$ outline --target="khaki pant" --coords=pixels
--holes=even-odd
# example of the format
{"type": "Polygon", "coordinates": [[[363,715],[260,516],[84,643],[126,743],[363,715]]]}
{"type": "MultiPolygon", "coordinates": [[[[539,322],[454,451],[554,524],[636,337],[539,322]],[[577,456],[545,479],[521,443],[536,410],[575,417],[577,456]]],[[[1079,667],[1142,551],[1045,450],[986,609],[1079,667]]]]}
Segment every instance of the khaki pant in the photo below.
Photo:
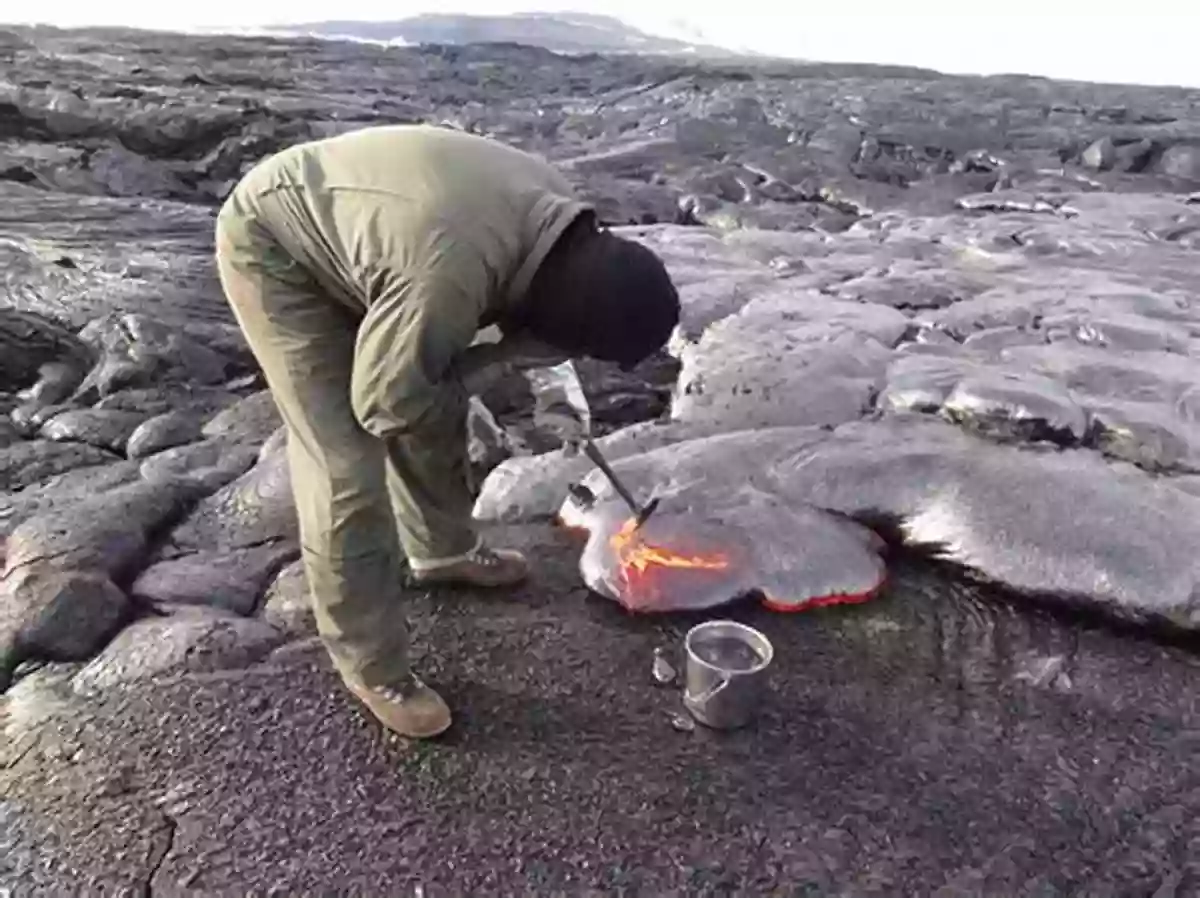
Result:
{"type": "Polygon", "coordinates": [[[478,541],[471,519],[472,494],[466,451],[466,408],[444,408],[423,432],[384,443],[363,430],[352,413],[350,395],[358,317],[347,305],[323,293],[301,267],[287,257],[271,237],[269,219],[230,200],[222,210],[216,226],[216,256],[220,279],[234,314],[260,366],[286,426],[288,456],[298,517],[302,554],[318,630],[340,672],[373,686],[403,683],[409,674],[408,630],[402,604],[404,559],[442,559],[470,551],[478,541]]]}

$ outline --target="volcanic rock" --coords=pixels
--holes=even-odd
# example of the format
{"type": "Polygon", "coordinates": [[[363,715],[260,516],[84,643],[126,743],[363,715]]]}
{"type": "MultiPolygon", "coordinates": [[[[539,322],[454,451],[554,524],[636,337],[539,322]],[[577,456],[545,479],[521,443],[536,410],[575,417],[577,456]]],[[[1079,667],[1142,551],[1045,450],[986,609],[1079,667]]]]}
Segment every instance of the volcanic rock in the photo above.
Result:
{"type": "Polygon", "coordinates": [[[8,569],[0,583],[0,686],[7,688],[12,673],[18,665],[29,659],[45,661],[84,661],[104,646],[106,640],[119,630],[129,616],[130,604],[128,597],[105,574],[70,570],[56,570],[50,564],[8,569]]]}
{"type": "Polygon", "coordinates": [[[0,535],[6,536],[27,519],[57,509],[73,508],[83,500],[92,499],[116,487],[134,483],[140,479],[140,470],[136,462],[122,460],[106,464],[99,464],[75,468],[0,498],[0,535]]]}
{"type": "Polygon", "coordinates": [[[518,44],[392,47],[323,40],[23,28],[0,31],[10,81],[0,84],[0,668],[17,682],[0,704],[0,890],[16,894],[355,893],[635,892],[639,893],[1152,894],[1192,853],[1200,805],[1187,779],[1198,722],[1189,694],[1195,659],[1148,637],[1196,631],[1200,544],[1200,313],[1198,305],[1200,94],[1184,89],[1081,84],[1015,76],[976,78],[898,67],[559,54],[518,44]],[[681,291],[682,321],[667,348],[631,372],[579,362],[601,447],[638,498],[660,497],[645,535],[746,548],[739,582],[687,581],[714,604],[743,588],[791,601],[884,588],[866,605],[788,616],[732,605],[771,633],[776,697],[753,731],[722,741],[661,731],[679,696],[642,681],[646,657],[687,623],[663,617],[652,628],[589,593],[580,553],[608,552],[607,532],[579,508],[582,496],[619,528],[626,512],[598,472],[538,428],[523,377],[497,382],[472,418],[480,523],[489,540],[527,548],[537,569],[510,601],[395,588],[411,622],[415,660],[454,704],[461,737],[416,753],[380,741],[352,715],[313,631],[281,418],[222,293],[213,262],[213,214],[237,178],[263,156],[298,141],[399,120],[437,123],[503,139],[554,160],[611,227],[659,252],[681,291]],[[129,796],[97,792],[119,761],[133,770],[129,796]],[[549,522],[593,528],[582,545],[549,522]],[[480,796],[492,804],[487,834],[478,826],[480,796]],[[1079,627],[1081,610],[1107,626],[1079,627]]]}
{"type": "Polygon", "coordinates": [[[112,453],[86,444],[74,443],[58,443],[46,440],[15,441],[7,446],[0,447],[0,486],[9,491],[19,490],[57,475],[90,465],[101,465],[117,460],[112,453]]]}
{"type": "MultiPolygon", "coordinates": [[[[90,366],[91,356],[88,348],[79,337],[53,319],[38,313],[11,308],[0,308],[0,389],[12,392],[32,386],[40,379],[63,380],[68,378],[73,366],[90,366]]],[[[64,392],[43,401],[54,402],[65,398],[70,389],[64,392]]],[[[49,386],[42,386],[41,393],[48,392],[49,386]]],[[[0,254],[4,244],[0,241],[0,254]]]]}
{"type": "Polygon", "coordinates": [[[310,630],[312,626],[311,602],[307,579],[302,563],[297,561],[282,568],[263,596],[262,618],[282,630],[292,632],[310,630]]]}
{"type": "Polygon", "coordinates": [[[791,611],[839,602],[858,602],[870,597],[884,584],[885,568],[877,553],[882,546],[868,529],[813,508],[786,502],[752,487],[723,494],[718,491],[702,494],[670,493],[667,507],[655,512],[635,533],[628,533],[629,507],[611,498],[586,509],[563,509],[562,520],[590,533],[580,561],[580,574],[591,588],[637,613],[705,610],[755,592],[774,610],[791,611]]]}
{"type": "Polygon", "coordinates": [[[189,443],[202,438],[202,424],[193,414],[180,411],[176,412],[168,411],[154,416],[140,423],[129,436],[126,445],[126,454],[131,458],[141,458],[152,455],[161,451],[189,443]]]}
{"type": "Polygon", "coordinates": [[[291,502],[291,484],[285,451],[277,451],[259,461],[244,475],[228,487],[208,498],[172,534],[176,542],[232,548],[256,544],[269,540],[295,535],[295,512],[291,502]]]}
{"type": "Polygon", "coordinates": [[[130,483],[82,500],[70,507],[31,517],[9,533],[5,547],[5,573],[27,565],[50,564],[62,569],[101,570],[119,577],[127,575],[145,562],[147,548],[162,529],[172,524],[198,496],[196,487],[184,481],[165,481],[157,483],[130,483]]]}
{"type": "Polygon", "coordinates": [[[102,409],[79,409],[66,411],[56,415],[41,426],[41,434],[48,439],[63,442],[79,442],[100,447],[118,453],[123,453],[128,440],[145,419],[145,415],[136,412],[102,409]]]}
{"type": "Polygon", "coordinates": [[[244,615],[252,614],[263,592],[281,566],[296,555],[297,551],[290,547],[267,546],[237,549],[227,553],[199,552],[174,559],[157,562],[144,570],[130,588],[131,595],[137,600],[160,605],[205,605],[244,615]]]}
{"type": "Polygon", "coordinates": [[[72,678],[73,689],[84,694],[159,676],[189,672],[206,673],[223,669],[242,667],[264,656],[282,641],[282,634],[264,621],[204,608],[182,608],[169,614],[146,617],[132,623],[124,630],[72,678]]]}
{"type": "MultiPolygon", "coordinates": [[[[669,445],[640,456],[626,456],[613,466],[630,488],[662,497],[660,508],[722,508],[745,504],[737,497],[748,487],[785,500],[896,528],[907,544],[1031,594],[1072,603],[1092,601],[1109,613],[1136,621],[1156,620],[1189,629],[1197,625],[1196,583],[1200,528],[1191,524],[1200,508],[1193,497],[1130,466],[1116,467],[1088,450],[1058,451],[990,445],[936,422],[908,416],[877,422],[851,422],[819,438],[809,429],[780,428],[752,430],[669,445]],[[1057,498],[1052,502],[1030,501],[1039,490],[1057,498]]],[[[736,528],[748,542],[768,541],[782,533],[769,515],[756,525],[750,517],[736,528]]],[[[614,495],[604,478],[593,471],[581,483],[598,500],[614,495]]],[[[560,513],[569,524],[588,526],[570,499],[560,513]]],[[[774,569],[764,565],[761,576],[771,575],[774,569]]]]}
{"type": "MultiPolygon", "coordinates": [[[[1122,482],[1121,461],[1170,478],[1198,470],[1187,389],[1196,376],[1186,362],[1200,329],[1190,310],[1190,136],[1187,92],[1155,93],[1155,113],[1136,113],[1138,88],[1119,104],[1049,102],[1050,82],[976,81],[905,69],[852,102],[839,93],[842,69],[739,61],[712,76],[641,58],[574,60],[528,49],[534,80],[553,70],[591,72],[603,89],[567,87],[548,106],[534,81],[452,80],[488,58],[480,47],[397,52],[302,41],[293,46],[319,67],[362,63],[393,84],[401,71],[444,72],[455,88],[394,108],[395,119],[447,120],[549,154],[622,231],[661,253],[681,290],[684,316],[666,359],[629,376],[583,362],[580,366],[606,450],[624,461],[736,432],[792,432],[798,450],[834,443],[854,425],[886,438],[895,416],[926,415],[971,434],[982,460],[1005,444],[1035,467],[1045,464],[1047,444],[1097,459],[1096,481],[1122,482]],[[932,127],[905,111],[905,91],[936,83],[972,114],[952,127],[932,127]],[[1014,109],[1004,90],[1031,108],[1054,108],[1052,124],[1014,109]],[[1004,135],[1038,126],[1041,136],[1013,145],[1004,135]],[[495,90],[511,94],[503,113],[495,112],[495,90]],[[783,86],[803,76],[803,92],[783,86]]],[[[358,92],[300,91],[246,73],[264,43],[230,38],[202,77],[164,82],[161,68],[101,67],[95,96],[77,89],[47,61],[84,37],[33,31],[13,46],[48,77],[9,89],[5,157],[12,160],[3,229],[13,353],[4,378],[22,391],[2,448],[8,501],[9,558],[23,558],[27,528],[82,494],[72,485],[40,486],[48,476],[88,463],[102,498],[136,488],[168,493],[210,494],[139,560],[120,555],[140,592],[217,605],[203,572],[238,611],[251,610],[297,539],[279,413],[268,391],[243,395],[229,384],[256,368],[222,298],[211,262],[211,207],[253,160],[289,142],[379,120],[381,106],[361,79],[358,92]],[[138,488],[120,458],[140,459],[138,488]]],[[[491,389],[472,419],[472,458],[486,478],[476,510],[481,520],[553,515],[588,465],[561,457],[525,416],[528,389],[514,378],[491,389]]],[[[927,507],[844,500],[829,510],[911,518],[927,507]]],[[[188,38],[177,52],[214,60],[210,38],[188,38]]],[[[115,38],[135,56],[149,46],[144,34],[115,38]]],[[[935,441],[952,481],[954,452],[935,441]]],[[[89,535],[66,555],[90,558],[89,535]]]]}
{"type": "Polygon", "coordinates": [[[220,412],[204,424],[201,432],[204,437],[228,437],[249,443],[262,444],[282,425],[282,419],[270,391],[261,391],[239,401],[220,412]]]}

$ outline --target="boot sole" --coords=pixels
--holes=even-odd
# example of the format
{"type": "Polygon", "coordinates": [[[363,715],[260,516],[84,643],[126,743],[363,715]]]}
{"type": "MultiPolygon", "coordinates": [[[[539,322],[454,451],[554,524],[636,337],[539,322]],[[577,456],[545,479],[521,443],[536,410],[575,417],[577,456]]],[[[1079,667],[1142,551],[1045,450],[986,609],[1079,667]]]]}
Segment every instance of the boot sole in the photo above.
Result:
{"type": "Polygon", "coordinates": [[[451,587],[485,589],[513,588],[523,584],[528,580],[528,573],[519,578],[494,581],[482,581],[463,578],[439,578],[435,577],[423,578],[410,577],[413,585],[417,587],[451,587]]]}

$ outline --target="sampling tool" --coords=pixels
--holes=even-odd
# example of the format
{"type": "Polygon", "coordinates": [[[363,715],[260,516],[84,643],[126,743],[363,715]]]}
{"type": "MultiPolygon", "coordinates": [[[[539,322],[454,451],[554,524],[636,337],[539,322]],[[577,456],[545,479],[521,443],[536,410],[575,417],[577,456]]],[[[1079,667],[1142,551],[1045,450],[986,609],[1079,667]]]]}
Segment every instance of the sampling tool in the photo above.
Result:
{"type": "Polygon", "coordinates": [[[659,502],[659,497],[653,497],[641,507],[631,493],[618,477],[591,438],[583,440],[581,447],[583,454],[599,468],[609,481],[613,488],[631,509],[636,518],[634,530],[639,529],[656,509],[659,502]]]}
{"type": "Polygon", "coordinates": [[[657,507],[659,499],[655,496],[642,506],[621,481],[591,438],[591,418],[589,406],[573,363],[569,360],[555,366],[530,369],[524,372],[535,398],[534,418],[539,424],[557,435],[563,442],[564,454],[571,455],[580,451],[605,475],[615,491],[629,507],[635,518],[635,530],[641,527],[657,507]]]}

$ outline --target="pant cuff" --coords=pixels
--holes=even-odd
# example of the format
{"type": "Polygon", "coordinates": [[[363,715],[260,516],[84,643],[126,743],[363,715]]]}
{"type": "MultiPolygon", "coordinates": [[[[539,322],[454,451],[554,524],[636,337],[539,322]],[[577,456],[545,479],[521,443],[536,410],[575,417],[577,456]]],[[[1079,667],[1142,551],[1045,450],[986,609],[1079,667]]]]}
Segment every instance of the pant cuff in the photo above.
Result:
{"type": "Polygon", "coordinates": [[[452,556],[446,556],[430,559],[409,558],[409,566],[412,571],[422,573],[451,566],[469,560],[482,546],[482,537],[477,537],[475,544],[467,552],[452,556]]]}

